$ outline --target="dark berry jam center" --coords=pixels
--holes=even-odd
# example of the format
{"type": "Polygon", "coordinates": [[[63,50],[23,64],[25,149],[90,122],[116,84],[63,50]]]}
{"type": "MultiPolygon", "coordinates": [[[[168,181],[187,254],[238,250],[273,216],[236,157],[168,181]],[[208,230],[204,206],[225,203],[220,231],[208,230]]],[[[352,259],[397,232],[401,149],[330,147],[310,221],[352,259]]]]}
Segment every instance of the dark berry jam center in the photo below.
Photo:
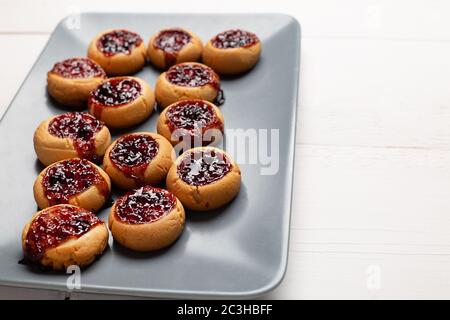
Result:
{"type": "Polygon", "coordinates": [[[171,67],[166,73],[166,78],[172,83],[179,86],[193,87],[197,87],[202,86],[208,84],[218,87],[218,78],[215,74],[213,70],[208,67],[197,64],[179,64],[171,67]]]}
{"type": "Polygon", "coordinates": [[[95,117],[87,113],[81,113],[77,112],[75,113],[66,113],[56,117],[50,121],[48,128],[48,132],[54,136],[61,138],[68,138],[72,139],[75,147],[80,157],[91,160],[95,160],[96,155],[95,144],[95,135],[103,128],[104,124],[96,119],[95,117]]]}
{"type": "Polygon", "coordinates": [[[62,204],[68,203],[70,198],[88,189],[92,186],[106,183],[105,180],[94,166],[86,160],[78,159],[69,159],[57,163],[49,167],[44,174],[42,183],[43,185],[45,195],[51,205],[62,204]]]}
{"type": "Polygon", "coordinates": [[[115,106],[120,106],[129,103],[133,101],[141,95],[141,86],[139,82],[133,79],[129,78],[114,78],[104,82],[96,90],[91,93],[91,98],[93,102],[106,106],[110,107],[115,106]]]}
{"type": "Polygon", "coordinates": [[[49,208],[41,212],[32,222],[27,233],[25,243],[25,256],[32,261],[37,262],[42,258],[47,250],[56,247],[64,241],[73,238],[78,238],[85,234],[95,226],[103,222],[89,211],[77,207],[64,205],[49,208]]]}
{"type": "Polygon", "coordinates": [[[177,170],[179,177],[188,184],[195,186],[199,186],[209,184],[221,179],[231,170],[232,164],[225,154],[212,150],[207,149],[205,150],[197,150],[190,152],[184,156],[178,165],[177,170]]]}
{"type": "Polygon", "coordinates": [[[148,165],[154,157],[158,154],[159,148],[158,142],[148,135],[140,134],[131,134],[122,138],[115,144],[110,153],[110,158],[113,164],[123,172],[135,178],[142,178],[138,176],[143,173],[148,165]]]}
{"type": "Polygon", "coordinates": [[[67,59],[61,62],[56,63],[52,69],[51,72],[59,75],[65,78],[76,79],[88,78],[99,77],[106,77],[106,75],[102,68],[95,62],[87,58],[70,58],[72,59],[67,59]]]}
{"type": "Polygon", "coordinates": [[[173,65],[176,63],[178,52],[192,40],[190,34],[180,29],[166,29],[168,30],[163,30],[158,34],[153,43],[154,47],[161,49],[164,53],[165,62],[165,66],[168,67],[173,65]]]}
{"type": "Polygon", "coordinates": [[[180,51],[184,46],[190,42],[191,36],[186,32],[180,29],[170,29],[161,31],[155,39],[154,42],[154,46],[166,52],[174,53],[180,51]]]}
{"type": "Polygon", "coordinates": [[[215,36],[212,40],[212,44],[217,48],[224,49],[233,48],[248,47],[253,45],[259,42],[258,37],[253,33],[238,29],[232,29],[234,30],[229,30],[221,33],[215,36]]]}
{"type": "Polygon", "coordinates": [[[166,115],[168,122],[169,128],[173,131],[177,129],[184,129],[189,130],[200,129],[204,130],[209,128],[218,126],[221,127],[221,123],[212,106],[204,101],[198,100],[183,100],[167,109],[166,115]]]}
{"type": "Polygon", "coordinates": [[[176,204],[176,199],[173,194],[165,190],[148,186],[146,186],[130,192],[118,200],[115,213],[117,218],[118,218],[123,222],[134,224],[152,223],[158,220],[173,209],[176,204]]]}
{"type": "Polygon", "coordinates": [[[133,32],[125,30],[115,30],[101,36],[97,42],[97,47],[104,55],[108,56],[112,56],[116,54],[121,53],[129,55],[133,49],[139,46],[143,41],[141,37],[137,34],[133,32]]]}

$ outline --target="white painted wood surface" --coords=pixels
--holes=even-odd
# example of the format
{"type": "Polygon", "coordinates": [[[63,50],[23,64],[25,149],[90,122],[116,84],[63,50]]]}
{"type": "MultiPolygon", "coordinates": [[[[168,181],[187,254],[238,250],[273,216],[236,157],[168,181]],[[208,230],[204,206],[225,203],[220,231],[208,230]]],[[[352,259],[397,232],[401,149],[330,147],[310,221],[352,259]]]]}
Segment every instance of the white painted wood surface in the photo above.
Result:
{"type": "MultiPolygon", "coordinates": [[[[284,281],[277,289],[264,297],[293,299],[328,298],[450,298],[450,4],[443,0],[424,1],[332,0],[308,1],[222,1],[220,9],[214,1],[188,1],[175,0],[162,2],[109,0],[107,9],[102,1],[0,0],[0,56],[1,70],[0,110],[6,108],[58,21],[67,14],[76,11],[218,12],[284,12],[295,16],[302,23],[301,93],[300,97],[293,212],[288,270],[284,281]]],[[[21,296],[21,292],[2,288],[0,297],[21,296]]],[[[34,296],[32,291],[26,291],[22,297],[34,296]]]]}

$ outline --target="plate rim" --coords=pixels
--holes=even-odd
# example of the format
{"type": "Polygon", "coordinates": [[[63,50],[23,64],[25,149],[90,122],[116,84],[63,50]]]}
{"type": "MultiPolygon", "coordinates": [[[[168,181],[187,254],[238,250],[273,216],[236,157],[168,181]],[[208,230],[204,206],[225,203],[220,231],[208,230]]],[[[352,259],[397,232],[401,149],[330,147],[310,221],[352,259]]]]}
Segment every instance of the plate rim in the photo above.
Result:
{"type": "MultiPolygon", "coordinates": [[[[100,15],[105,16],[111,15],[120,16],[134,15],[151,16],[236,16],[263,17],[282,17],[290,21],[295,27],[295,31],[298,36],[295,43],[296,60],[293,67],[294,79],[293,87],[295,88],[292,107],[293,113],[289,133],[291,142],[289,147],[290,151],[287,161],[290,165],[287,172],[287,181],[291,180],[288,198],[290,202],[288,216],[288,222],[283,227],[283,252],[281,257],[280,266],[277,271],[265,285],[257,289],[229,292],[222,291],[182,290],[166,290],[146,288],[138,288],[84,284],[80,290],[70,290],[58,283],[48,282],[44,284],[36,281],[20,282],[12,280],[5,280],[0,274],[0,286],[8,287],[37,289],[48,291],[64,292],[70,296],[71,293],[82,293],[133,296],[137,297],[174,298],[184,298],[189,297],[198,299],[203,298],[238,298],[242,299],[258,297],[270,292],[279,286],[283,280],[287,271],[290,240],[290,227],[292,216],[294,175],[297,133],[297,123],[299,103],[299,94],[301,50],[301,36],[302,30],[300,22],[294,16],[283,13],[197,13],[193,12],[183,13],[157,12],[116,12],[84,11],[79,13],[80,17],[100,15]]],[[[64,28],[63,24],[74,15],[65,15],[49,33],[49,37],[0,118],[0,125],[4,120],[22,89],[46,50],[56,31],[60,28],[64,28]]]]}

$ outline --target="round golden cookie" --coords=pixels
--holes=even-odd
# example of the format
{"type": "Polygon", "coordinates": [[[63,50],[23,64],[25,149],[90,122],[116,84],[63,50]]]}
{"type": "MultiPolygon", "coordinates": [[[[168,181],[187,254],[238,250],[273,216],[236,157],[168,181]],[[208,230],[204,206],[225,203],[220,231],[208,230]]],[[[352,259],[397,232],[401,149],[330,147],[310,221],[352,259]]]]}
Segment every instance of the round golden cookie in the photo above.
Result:
{"type": "Polygon", "coordinates": [[[170,169],[166,179],[167,189],[176,195],[185,207],[198,211],[205,211],[215,209],[223,206],[231,201],[239,192],[241,181],[241,173],[237,164],[233,161],[229,155],[222,150],[212,147],[201,147],[188,150],[178,157],[170,169]]]}
{"type": "Polygon", "coordinates": [[[52,117],[44,121],[39,125],[34,134],[34,149],[41,163],[47,166],[55,162],[66,159],[78,157],[92,161],[101,160],[107,148],[111,143],[111,135],[108,129],[103,123],[88,113],[70,112],[64,114],[52,117]]]}
{"type": "Polygon", "coordinates": [[[261,43],[258,37],[254,34],[250,32],[238,29],[232,29],[220,33],[208,41],[205,46],[203,52],[203,62],[220,74],[227,75],[233,75],[245,72],[252,68],[257,62],[260,56],[261,50],[261,43]]]}
{"type": "Polygon", "coordinates": [[[115,77],[105,81],[94,90],[91,93],[88,100],[88,107],[89,113],[93,115],[98,119],[104,122],[108,127],[116,129],[127,128],[139,124],[148,118],[153,111],[155,102],[154,94],[150,86],[144,80],[134,77],[115,77]]]}
{"type": "Polygon", "coordinates": [[[123,189],[128,190],[145,185],[157,185],[165,179],[166,175],[173,162],[172,157],[173,148],[169,141],[159,134],[148,132],[140,132],[125,135],[121,137],[112,144],[105,153],[103,164],[104,169],[111,179],[113,184],[123,189]]]}
{"type": "Polygon", "coordinates": [[[157,132],[166,138],[174,145],[176,145],[181,142],[185,145],[196,146],[204,146],[217,143],[222,138],[224,131],[224,118],[220,110],[211,102],[204,100],[183,100],[173,103],[162,111],[158,119],[157,126],[157,132]]]}
{"type": "Polygon", "coordinates": [[[97,62],[105,71],[110,76],[117,76],[133,74],[142,69],[146,61],[146,49],[144,41],[138,34],[128,30],[122,29],[110,29],[99,33],[91,42],[88,49],[88,57],[97,62]]]}
{"type": "Polygon", "coordinates": [[[94,89],[106,79],[106,73],[96,62],[88,58],[82,57],[75,57],[56,63],[53,67],[47,74],[47,88],[49,93],[56,101],[62,105],[75,108],[84,108],[87,104],[87,100],[90,92],[94,89]]]}
{"type": "Polygon", "coordinates": [[[72,205],[63,204],[47,208],[36,213],[25,226],[22,232],[22,245],[24,256],[26,261],[56,270],[63,270],[73,265],[84,267],[92,263],[96,257],[102,254],[106,247],[108,242],[109,233],[105,223],[89,211],[72,205]]]}
{"type": "Polygon", "coordinates": [[[155,93],[158,104],[161,108],[165,108],[176,101],[188,99],[199,99],[213,102],[219,94],[220,90],[220,80],[218,75],[209,67],[200,63],[190,62],[185,63],[181,63],[173,66],[159,76],[155,86],[155,93]]]}
{"type": "Polygon", "coordinates": [[[187,30],[179,28],[173,28],[169,29],[165,29],[154,35],[150,39],[147,48],[147,56],[153,65],[161,69],[166,69],[175,64],[185,62],[193,62],[198,61],[201,59],[203,47],[202,43],[199,37],[193,33],[187,30]]]}
{"type": "Polygon", "coordinates": [[[108,225],[115,240],[125,247],[137,251],[151,251],[161,249],[170,245],[177,240],[183,230],[185,222],[185,214],[184,209],[180,201],[171,193],[166,190],[148,186],[131,191],[118,199],[110,210],[108,225]]]}
{"type": "Polygon", "coordinates": [[[74,158],[57,162],[44,169],[38,176],[34,184],[34,196],[39,208],[42,209],[59,204],[70,204],[95,212],[102,208],[105,203],[109,198],[111,190],[111,184],[109,176],[99,167],[85,159],[74,158]]]}

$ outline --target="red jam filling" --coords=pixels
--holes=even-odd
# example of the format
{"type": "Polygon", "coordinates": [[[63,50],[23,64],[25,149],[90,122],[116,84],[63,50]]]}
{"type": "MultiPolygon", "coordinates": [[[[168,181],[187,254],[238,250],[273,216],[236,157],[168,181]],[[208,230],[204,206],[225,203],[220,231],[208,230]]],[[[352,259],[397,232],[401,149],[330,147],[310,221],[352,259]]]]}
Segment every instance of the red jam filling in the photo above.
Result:
{"type": "Polygon", "coordinates": [[[127,78],[114,78],[104,82],[96,90],[91,93],[91,97],[94,102],[110,107],[116,106],[120,106],[131,102],[141,95],[141,86],[139,82],[133,79],[127,78]]]}
{"type": "Polygon", "coordinates": [[[109,188],[107,182],[93,165],[86,160],[78,159],[69,159],[57,163],[49,167],[44,174],[42,182],[45,196],[51,206],[59,204],[65,204],[69,203],[70,198],[83,192],[90,188],[92,186],[96,186],[99,190],[106,198],[109,194],[109,188]]]}
{"type": "Polygon", "coordinates": [[[48,249],[55,248],[63,242],[67,240],[80,237],[85,234],[97,225],[103,223],[99,218],[87,210],[72,206],[63,206],[51,207],[41,212],[32,222],[27,233],[25,243],[25,257],[34,262],[40,261],[48,249]]]}
{"type": "Polygon", "coordinates": [[[176,63],[177,54],[182,48],[190,42],[191,38],[190,34],[180,29],[169,29],[165,30],[162,30],[155,39],[153,45],[157,48],[163,50],[165,56],[166,68],[176,63]]]}
{"type": "Polygon", "coordinates": [[[73,113],[66,113],[56,117],[49,122],[48,131],[51,135],[61,138],[69,138],[73,140],[74,147],[77,151],[78,155],[82,158],[94,161],[98,160],[97,158],[95,144],[95,135],[103,128],[104,124],[96,119],[95,117],[87,113],[82,113],[77,112],[73,113]]]}
{"type": "MultiPolygon", "coordinates": [[[[204,101],[200,100],[183,100],[167,109],[166,116],[168,120],[167,124],[172,132],[178,129],[183,129],[188,130],[192,138],[205,132],[210,129],[218,129],[223,133],[223,125],[212,106],[204,101]]],[[[205,140],[204,144],[209,144],[205,140]]]]}
{"type": "Polygon", "coordinates": [[[207,149],[205,150],[196,150],[185,155],[178,165],[177,168],[177,172],[180,178],[189,185],[200,186],[212,183],[222,178],[231,171],[232,165],[230,161],[225,154],[212,150],[207,149]]]}
{"type": "Polygon", "coordinates": [[[183,63],[171,67],[166,73],[166,77],[168,81],[175,85],[187,87],[198,87],[203,86],[209,84],[219,90],[219,78],[211,68],[197,64],[183,63]]]}
{"type": "Polygon", "coordinates": [[[146,186],[132,191],[117,200],[115,215],[120,221],[132,224],[142,224],[155,222],[171,211],[172,211],[176,204],[176,199],[173,194],[163,189],[155,188],[150,186],[146,186]]]}
{"type": "Polygon", "coordinates": [[[119,107],[130,103],[139,97],[142,89],[140,83],[133,79],[124,77],[126,78],[114,78],[104,82],[99,86],[90,94],[89,103],[90,107],[93,106],[93,113],[96,118],[100,118],[104,107],[119,107]]]}
{"type": "Polygon", "coordinates": [[[133,32],[126,30],[115,30],[108,33],[103,34],[97,41],[97,48],[106,56],[112,56],[121,53],[129,55],[133,49],[139,46],[143,41],[141,37],[137,34],[133,32]]]}
{"type": "Polygon", "coordinates": [[[138,180],[143,180],[143,174],[148,165],[157,154],[158,154],[159,148],[158,142],[150,136],[141,134],[130,134],[120,139],[113,147],[109,154],[111,161],[115,166],[129,177],[138,180]]]}
{"type": "Polygon", "coordinates": [[[87,58],[72,58],[56,63],[50,72],[56,74],[65,78],[74,79],[83,79],[98,77],[104,78],[106,75],[104,71],[98,64],[91,60],[87,58]]]}
{"type": "Polygon", "coordinates": [[[217,48],[222,49],[234,48],[249,47],[259,42],[258,37],[253,33],[238,29],[234,29],[232,30],[228,30],[217,35],[211,40],[213,45],[217,48]]]}

